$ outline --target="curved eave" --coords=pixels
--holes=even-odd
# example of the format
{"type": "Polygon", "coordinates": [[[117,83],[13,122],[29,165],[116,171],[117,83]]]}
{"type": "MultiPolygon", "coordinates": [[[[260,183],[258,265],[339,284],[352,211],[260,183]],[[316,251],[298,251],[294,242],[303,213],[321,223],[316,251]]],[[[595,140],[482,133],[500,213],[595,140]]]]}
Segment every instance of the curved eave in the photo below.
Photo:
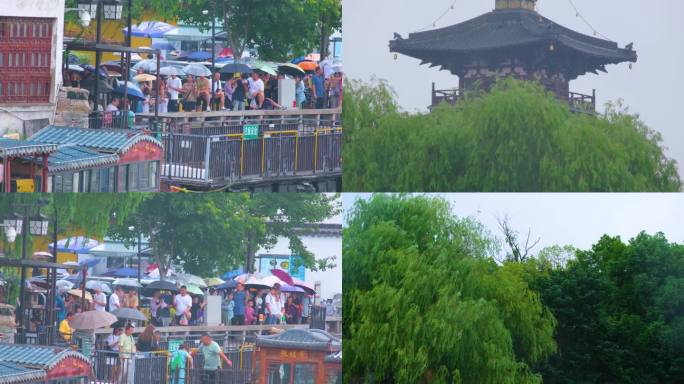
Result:
{"type": "Polygon", "coordinates": [[[58,150],[58,145],[54,144],[35,144],[29,145],[12,147],[4,148],[0,147],[0,156],[20,157],[33,156],[39,156],[52,153],[58,150]]]}
{"type": "Polygon", "coordinates": [[[579,33],[552,21],[532,11],[524,10],[496,10],[461,23],[438,29],[410,34],[407,39],[397,38],[390,41],[389,47],[391,52],[399,53],[419,59],[424,63],[430,63],[434,66],[456,66],[465,64],[474,55],[493,55],[505,50],[527,48],[546,49],[551,43],[561,46],[581,57],[596,67],[603,65],[624,62],[637,62],[637,53],[631,49],[621,48],[614,42],[579,33]]]}
{"type": "Polygon", "coordinates": [[[136,144],[143,141],[149,142],[158,146],[160,149],[163,148],[163,144],[158,140],[150,135],[144,134],[139,134],[132,137],[123,144],[116,152],[118,154],[123,154],[131,148],[136,144]]]}
{"type": "Polygon", "coordinates": [[[30,371],[18,373],[4,375],[0,376],[0,384],[12,384],[29,383],[40,380],[40,381],[44,380],[46,376],[46,372],[42,370],[33,370],[35,371],[30,371]]]}
{"type": "Polygon", "coordinates": [[[83,159],[64,161],[48,165],[48,172],[53,173],[92,168],[116,164],[119,159],[118,155],[113,154],[111,155],[104,155],[87,159],[83,159]]]}

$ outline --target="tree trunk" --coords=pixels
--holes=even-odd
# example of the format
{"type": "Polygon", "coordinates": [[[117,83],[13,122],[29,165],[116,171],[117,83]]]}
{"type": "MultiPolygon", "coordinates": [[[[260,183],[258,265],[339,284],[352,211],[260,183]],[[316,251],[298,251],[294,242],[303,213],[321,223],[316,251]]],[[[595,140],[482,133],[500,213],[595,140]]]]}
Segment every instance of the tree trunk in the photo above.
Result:
{"type": "Polygon", "coordinates": [[[329,29],[327,26],[327,18],[323,17],[321,20],[321,24],[320,33],[321,37],[320,44],[320,49],[321,61],[328,57],[329,53],[329,42],[330,36],[329,29]]]}

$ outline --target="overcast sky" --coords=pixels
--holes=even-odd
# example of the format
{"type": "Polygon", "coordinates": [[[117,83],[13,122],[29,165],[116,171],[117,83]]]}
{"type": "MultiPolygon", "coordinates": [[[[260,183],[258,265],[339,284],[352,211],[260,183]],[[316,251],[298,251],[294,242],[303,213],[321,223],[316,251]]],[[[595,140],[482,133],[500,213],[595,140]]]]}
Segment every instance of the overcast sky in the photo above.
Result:
{"type": "MultiPolygon", "coordinates": [[[[571,83],[571,90],[589,95],[594,87],[597,91],[598,104],[602,106],[605,102],[622,98],[631,111],[639,113],[650,127],[662,133],[665,145],[669,148],[668,155],[679,162],[680,174],[684,174],[684,127],[681,121],[681,109],[684,105],[684,34],[684,24],[681,20],[684,10],[684,0],[573,0],[581,13],[600,33],[617,42],[621,48],[632,41],[639,56],[631,71],[627,63],[607,66],[608,73],[584,75],[571,83]]],[[[425,111],[430,102],[431,83],[435,82],[438,88],[447,89],[458,86],[457,78],[448,72],[419,65],[419,60],[400,55],[396,61],[387,47],[395,31],[405,37],[429,25],[445,11],[455,0],[343,0],[343,30],[345,42],[345,70],[349,78],[368,80],[372,77],[388,80],[397,93],[403,109],[425,111]]],[[[585,34],[592,34],[592,30],[578,18],[568,0],[538,0],[538,11],[554,21],[585,34]]],[[[492,10],[495,0],[456,0],[456,6],[436,26],[443,27],[467,20],[492,10]]]]}
{"type": "MultiPolygon", "coordinates": [[[[544,247],[554,245],[572,245],[580,249],[588,249],[599,240],[602,235],[621,236],[625,242],[643,230],[649,233],[664,232],[670,242],[684,243],[684,194],[538,194],[454,193],[437,195],[447,198],[452,204],[455,215],[461,217],[472,217],[483,223],[495,237],[501,238],[497,217],[508,217],[513,228],[525,235],[530,228],[532,239],[540,238],[540,243],[534,250],[534,254],[544,247]]],[[[371,194],[357,194],[345,193],[343,197],[343,208],[346,213],[358,198],[367,199],[371,194]]]]}

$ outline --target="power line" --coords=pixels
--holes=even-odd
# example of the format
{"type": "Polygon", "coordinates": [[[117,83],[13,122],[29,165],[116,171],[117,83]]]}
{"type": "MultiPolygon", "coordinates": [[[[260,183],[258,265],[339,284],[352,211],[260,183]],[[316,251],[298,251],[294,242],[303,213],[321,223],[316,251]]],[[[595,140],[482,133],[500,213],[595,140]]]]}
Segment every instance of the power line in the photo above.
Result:
{"type": "Polygon", "coordinates": [[[425,27],[418,30],[415,32],[421,32],[426,30],[432,27],[436,27],[436,24],[440,21],[451,11],[455,9],[455,6],[458,0],[455,0],[440,16],[431,23],[426,26],[425,27]]]}
{"type": "Polygon", "coordinates": [[[597,30],[593,27],[593,26],[581,13],[577,7],[574,3],[573,0],[568,0],[569,3],[575,11],[576,17],[580,18],[593,32],[594,36],[598,35],[606,40],[613,41],[613,40],[602,34],[597,30]]]}

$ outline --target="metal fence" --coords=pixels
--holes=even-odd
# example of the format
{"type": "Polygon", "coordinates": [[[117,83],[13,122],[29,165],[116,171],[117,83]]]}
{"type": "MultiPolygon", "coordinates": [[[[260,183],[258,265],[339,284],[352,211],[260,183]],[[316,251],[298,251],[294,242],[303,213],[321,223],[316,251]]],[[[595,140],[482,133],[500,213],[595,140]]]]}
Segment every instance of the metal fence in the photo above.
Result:
{"type": "MultiPolygon", "coordinates": [[[[309,127],[274,124],[254,138],[248,138],[241,133],[225,133],[217,134],[214,128],[204,128],[210,135],[198,134],[168,133],[163,136],[165,151],[165,161],[161,172],[162,177],[171,180],[188,180],[204,182],[226,181],[230,182],[264,178],[341,172],[342,128],[337,126],[313,128],[309,127]]],[[[224,132],[236,132],[235,126],[219,127],[224,132]]]]}
{"type": "Polygon", "coordinates": [[[93,383],[122,384],[164,384],[169,382],[169,354],[165,351],[133,354],[104,350],[96,350],[91,353],[93,365],[93,383]]]}

